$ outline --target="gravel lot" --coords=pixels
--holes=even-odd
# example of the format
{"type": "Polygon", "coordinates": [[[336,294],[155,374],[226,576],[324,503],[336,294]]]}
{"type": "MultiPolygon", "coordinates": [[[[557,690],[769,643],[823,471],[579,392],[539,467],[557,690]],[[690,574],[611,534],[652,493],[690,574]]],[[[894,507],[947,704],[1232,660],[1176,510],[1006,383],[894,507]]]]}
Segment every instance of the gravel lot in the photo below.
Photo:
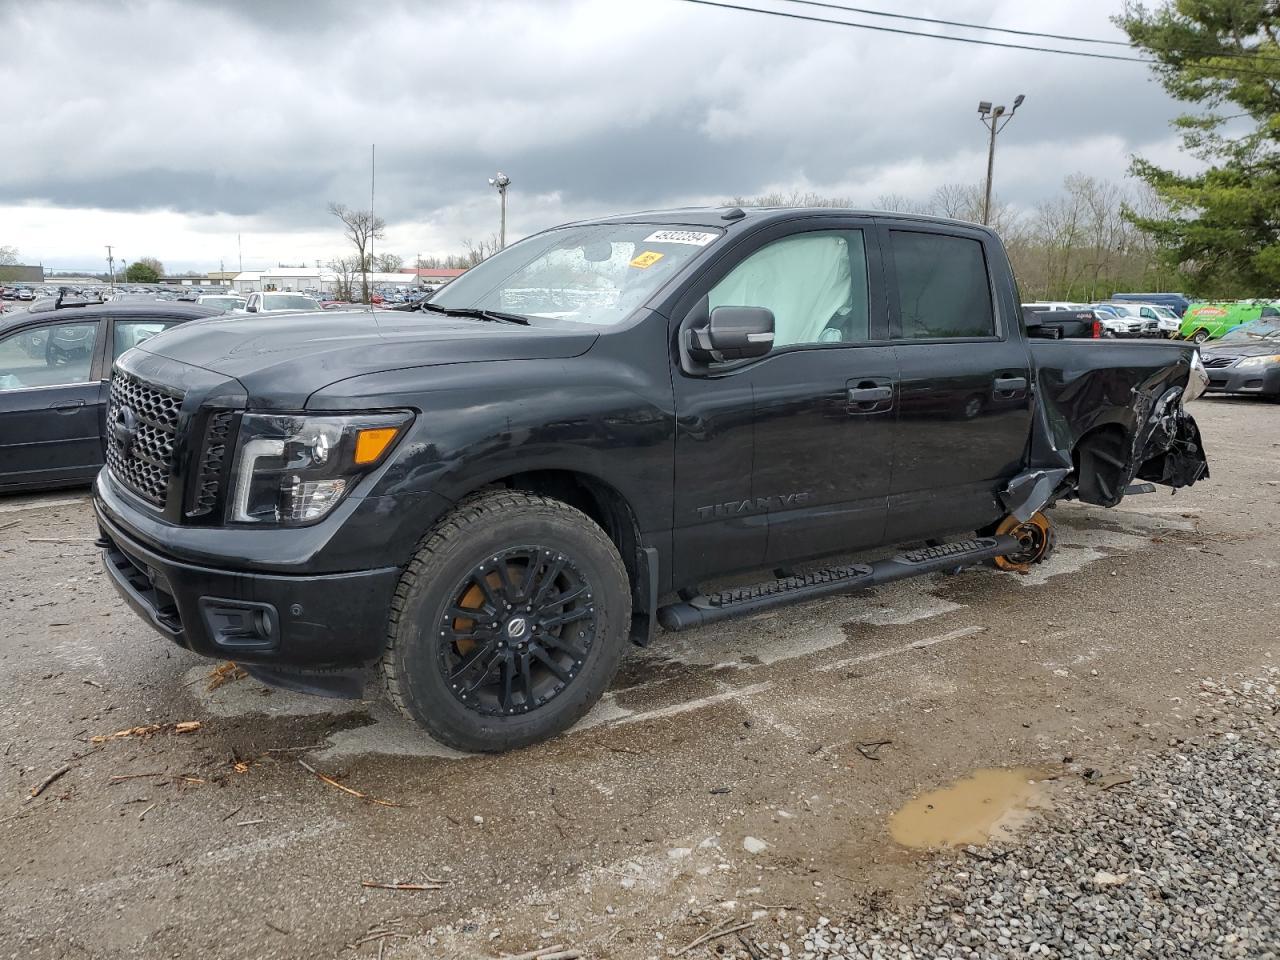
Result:
{"type": "Polygon", "coordinates": [[[0,958],[498,957],[561,944],[590,958],[711,957],[728,953],[799,957],[818,935],[847,954],[877,937],[882,957],[1027,956],[1034,942],[1055,955],[1166,956],[1263,956],[1278,940],[1275,678],[1280,548],[1280,408],[1219,398],[1196,403],[1214,478],[1183,493],[1138,497],[1111,511],[1066,504],[1057,509],[1059,553],[1028,577],[982,569],[899,584],[668,637],[630,655],[612,691],[581,726],[553,742],[501,757],[462,756],[425,740],[382,703],[315,700],[234,679],[210,690],[211,664],[163,642],[114,597],[90,544],[95,532],[83,491],[0,499],[0,900],[0,958]],[[914,850],[893,841],[888,819],[913,797],[982,768],[1049,770],[1051,807],[1013,840],[957,854],[914,850]],[[401,891],[361,883],[414,882],[434,889],[401,891]],[[335,789],[298,762],[370,799],[335,789]],[[749,925],[681,952],[700,936],[749,925]],[[147,736],[99,737],[157,724],[147,736]]]}
{"type": "MultiPolygon", "coordinates": [[[[1280,936],[1280,696],[1277,692],[1280,670],[1272,668],[1265,676],[1228,685],[1205,679],[1194,707],[1200,734],[1136,765],[1110,791],[1080,779],[1058,793],[1058,808],[1016,845],[966,848],[964,856],[938,862],[928,883],[924,903],[910,916],[895,912],[856,916],[838,926],[823,918],[800,936],[796,953],[803,957],[1087,957],[1276,957],[1280,936]]],[[[772,946],[773,955],[788,956],[793,950],[786,940],[772,946]]],[[[1067,767],[1071,774],[1082,773],[1077,763],[1067,767]]]]}

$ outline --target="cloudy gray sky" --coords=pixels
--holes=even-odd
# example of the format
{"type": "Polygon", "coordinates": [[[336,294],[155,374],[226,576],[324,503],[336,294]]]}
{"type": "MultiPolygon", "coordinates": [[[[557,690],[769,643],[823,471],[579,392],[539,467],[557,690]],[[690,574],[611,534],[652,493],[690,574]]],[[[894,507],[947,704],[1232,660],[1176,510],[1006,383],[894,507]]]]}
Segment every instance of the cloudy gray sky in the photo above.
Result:
{"type": "MultiPolygon", "coordinates": [[[[235,268],[240,233],[246,268],[330,258],[343,249],[326,201],[368,205],[370,144],[377,143],[377,207],[390,223],[385,247],[404,255],[450,252],[497,229],[497,200],[486,179],[500,168],[512,178],[509,233],[516,236],[584,216],[801,188],[870,202],[886,192],[925,197],[940,183],[977,181],[985,172],[985,139],[974,108],[980,98],[1006,102],[1021,91],[1028,100],[999,143],[997,190],[1015,205],[1032,206],[1075,170],[1120,180],[1134,152],[1175,164],[1176,145],[1167,121],[1179,111],[1142,67],[861,31],[661,0],[445,0],[356,4],[343,0],[47,0],[0,0],[0,90],[4,90],[0,144],[0,244],[16,245],[25,261],[99,270],[106,242],[130,259],[153,254],[174,267],[235,268]]],[[[863,0],[849,5],[1053,33],[1123,39],[1109,21],[1121,0],[863,0]]],[[[832,16],[780,0],[740,0],[747,5],[832,16]]],[[[848,20],[894,25],[892,21],[848,13],[848,20]]]]}

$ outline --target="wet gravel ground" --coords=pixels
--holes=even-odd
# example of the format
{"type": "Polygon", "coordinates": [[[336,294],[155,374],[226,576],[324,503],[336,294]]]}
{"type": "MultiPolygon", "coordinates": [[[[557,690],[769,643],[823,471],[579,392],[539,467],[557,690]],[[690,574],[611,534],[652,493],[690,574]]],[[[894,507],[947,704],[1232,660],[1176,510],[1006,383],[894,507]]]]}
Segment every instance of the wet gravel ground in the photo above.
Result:
{"type": "Polygon", "coordinates": [[[763,949],[779,957],[828,958],[1146,957],[1269,958],[1280,956],[1280,723],[1279,669],[1260,678],[1224,686],[1203,680],[1195,717],[1204,735],[1171,747],[1130,770],[1131,780],[1105,790],[1078,779],[1060,794],[1058,808],[1017,846],[972,848],[936,864],[924,900],[913,916],[887,911],[835,922],[820,917],[817,925],[763,949]]]}

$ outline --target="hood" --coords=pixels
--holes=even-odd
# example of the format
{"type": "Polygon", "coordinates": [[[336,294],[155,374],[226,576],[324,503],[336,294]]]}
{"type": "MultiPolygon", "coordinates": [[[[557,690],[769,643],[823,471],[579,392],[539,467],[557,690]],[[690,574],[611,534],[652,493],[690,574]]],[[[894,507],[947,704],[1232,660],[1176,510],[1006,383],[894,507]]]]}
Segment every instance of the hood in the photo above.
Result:
{"type": "Polygon", "coordinates": [[[1250,339],[1219,341],[1203,345],[1200,350],[1203,357],[1222,356],[1241,357],[1271,355],[1280,355],[1280,338],[1262,339],[1250,339]]]}
{"type": "Polygon", "coordinates": [[[248,391],[251,398],[290,404],[338,380],[370,373],[423,366],[490,361],[569,358],[585,353],[599,336],[595,329],[540,325],[527,327],[433,314],[355,311],[258,316],[224,316],[178,325],[150,339],[136,349],[237,379],[248,391]]]}

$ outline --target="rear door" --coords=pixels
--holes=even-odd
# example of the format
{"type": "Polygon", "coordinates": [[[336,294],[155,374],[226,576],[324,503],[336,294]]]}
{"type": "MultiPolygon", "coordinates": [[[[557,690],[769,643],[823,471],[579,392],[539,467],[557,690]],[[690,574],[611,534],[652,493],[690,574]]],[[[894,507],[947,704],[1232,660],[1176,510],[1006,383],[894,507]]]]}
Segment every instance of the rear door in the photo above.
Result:
{"type": "Polygon", "coordinates": [[[887,540],[898,541],[976,530],[1002,515],[997,492],[1022,468],[1031,426],[1031,371],[1028,351],[1017,320],[1015,290],[998,288],[992,277],[1007,275],[991,269],[991,263],[1005,254],[980,231],[945,225],[885,222],[880,231],[889,277],[887,282],[891,330],[901,378],[897,441],[888,506],[887,540]]]}
{"type": "Polygon", "coordinates": [[[81,316],[24,327],[0,339],[0,487],[10,487],[91,480],[104,461],[101,424],[105,402],[103,320],[81,316]]]}

